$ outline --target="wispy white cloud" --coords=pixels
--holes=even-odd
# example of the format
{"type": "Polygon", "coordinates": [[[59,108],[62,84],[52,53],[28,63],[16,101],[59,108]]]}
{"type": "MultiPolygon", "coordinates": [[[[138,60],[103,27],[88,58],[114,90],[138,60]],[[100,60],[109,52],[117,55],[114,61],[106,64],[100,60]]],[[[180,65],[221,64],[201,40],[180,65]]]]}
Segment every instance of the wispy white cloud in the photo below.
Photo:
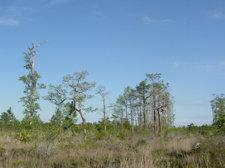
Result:
{"type": "Polygon", "coordinates": [[[225,19],[225,14],[221,12],[214,12],[212,13],[211,13],[210,17],[216,19],[225,19]]]}
{"type": "Polygon", "coordinates": [[[221,65],[224,66],[225,66],[225,61],[220,62],[221,65]]]}
{"type": "Polygon", "coordinates": [[[172,20],[168,19],[164,19],[166,20],[162,20],[159,22],[172,22],[172,20]]]}
{"type": "Polygon", "coordinates": [[[19,24],[19,21],[12,19],[0,18],[0,25],[15,25],[19,24]]]}
{"type": "Polygon", "coordinates": [[[175,104],[186,105],[196,105],[203,104],[206,102],[200,101],[189,101],[185,102],[179,102],[175,104]]]}
{"type": "Polygon", "coordinates": [[[216,65],[212,64],[208,64],[204,65],[200,65],[200,67],[204,70],[208,72],[213,72],[217,71],[218,67],[216,65]]]}
{"type": "Polygon", "coordinates": [[[177,62],[173,62],[174,67],[177,67],[181,65],[179,61],[175,61],[177,62]]]}
{"type": "Polygon", "coordinates": [[[142,19],[143,21],[152,23],[156,21],[152,19],[147,16],[143,16],[142,19]]]}
{"type": "Polygon", "coordinates": [[[46,5],[49,6],[59,5],[68,1],[70,0],[52,0],[46,5]]]}
{"type": "Polygon", "coordinates": [[[173,21],[169,19],[157,20],[153,19],[147,16],[142,16],[142,20],[146,22],[153,23],[157,23],[161,22],[162,23],[170,22],[173,21]]]}
{"type": "Polygon", "coordinates": [[[207,72],[214,73],[216,73],[216,75],[220,75],[224,76],[225,72],[225,61],[220,61],[222,62],[218,62],[213,64],[199,65],[199,67],[203,70],[207,72]]]}

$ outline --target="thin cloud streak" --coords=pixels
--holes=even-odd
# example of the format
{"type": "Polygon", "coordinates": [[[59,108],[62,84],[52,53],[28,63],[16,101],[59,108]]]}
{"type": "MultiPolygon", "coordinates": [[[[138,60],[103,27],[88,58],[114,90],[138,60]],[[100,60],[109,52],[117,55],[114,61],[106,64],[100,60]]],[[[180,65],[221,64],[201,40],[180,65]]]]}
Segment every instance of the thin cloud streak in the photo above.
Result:
{"type": "Polygon", "coordinates": [[[61,4],[66,2],[70,0],[51,0],[51,2],[50,2],[45,6],[52,6],[61,4]]]}
{"type": "Polygon", "coordinates": [[[16,25],[20,23],[16,20],[3,18],[0,18],[0,25],[16,25]]]}
{"type": "Polygon", "coordinates": [[[199,67],[203,70],[207,72],[214,73],[218,74],[216,75],[220,75],[224,76],[225,72],[225,61],[220,61],[222,62],[218,62],[214,64],[199,65],[199,67]]]}
{"type": "Polygon", "coordinates": [[[147,16],[143,16],[142,19],[144,21],[152,23],[156,21],[152,19],[147,16]]]}
{"type": "Polygon", "coordinates": [[[177,61],[172,64],[176,67],[177,67],[181,65],[179,61],[177,61]]]}
{"type": "Polygon", "coordinates": [[[211,14],[211,18],[218,19],[225,19],[225,14],[224,14],[221,12],[215,12],[211,14]]]}
{"type": "Polygon", "coordinates": [[[218,70],[218,67],[215,65],[211,64],[208,64],[204,65],[200,65],[200,67],[204,70],[208,72],[214,72],[218,70]]]}
{"type": "Polygon", "coordinates": [[[224,66],[225,66],[225,61],[220,62],[221,65],[224,66]]]}
{"type": "Polygon", "coordinates": [[[146,16],[142,16],[142,20],[146,22],[153,23],[161,23],[159,22],[164,23],[170,22],[173,21],[169,19],[157,20],[151,19],[150,17],[146,16]]]}

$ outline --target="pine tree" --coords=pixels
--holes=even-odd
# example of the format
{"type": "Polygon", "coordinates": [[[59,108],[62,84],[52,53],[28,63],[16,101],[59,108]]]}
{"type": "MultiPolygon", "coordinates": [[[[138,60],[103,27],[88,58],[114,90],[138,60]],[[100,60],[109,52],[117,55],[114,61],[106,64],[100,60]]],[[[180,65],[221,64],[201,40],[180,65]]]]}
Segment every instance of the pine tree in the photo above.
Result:
{"type": "MultiPolygon", "coordinates": [[[[89,95],[85,93],[94,87],[95,87],[96,83],[94,82],[88,82],[84,81],[85,78],[88,73],[87,71],[82,71],[81,73],[77,72],[76,72],[72,75],[67,75],[63,77],[63,86],[61,85],[56,86],[50,85],[50,91],[49,91],[47,96],[44,96],[45,99],[48,100],[57,105],[59,105],[68,100],[73,101],[73,109],[77,111],[80,115],[82,119],[83,123],[83,130],[86,135],[86,120],[83,111],[90,112],[98,110],[96,109],[92,109],[92,107],[91,106],[87,108],[81,108],[83,107],[82,103],[86,100],[84,99],[89,99],[93,97],[92,95],[89,95]],[[65,88],[62,87],[64,86],[65,88]]],[[[85,139],[86,141],[86,137],[85,135],[85,139]]]]}
{"type": "Polygon", "coordinates": [[[40,45],[32,43],[32,47],[31,48],[28,44],[28,48],[29,52],[27,53],[24,52],[24,57],[25,65],[24,67],[29,71],[28,75],[26,75],[19,77],[19,81],[20,79],[25,85],[25,87],[24,92],[25,96],[21,98],[19,102],[22,102],[25,108],[23,112],[28,118],[28,115],[30,119],[29,123],[30,125],[32,124],[33,116],[37,114],[37,110],[41,110],[39,103],[36,101],[39,99],[39,95],[37,91],[39,89],[43,89],[47,87],[43,84],[41,84],[37,83],[38,79],[42,78],[41,77],[34,69],[35,62],[34,62],[36,54],[37,54],[35,50],[34,52],[34,48],[39,47],[43,44],[40,44],[40,45]]]}

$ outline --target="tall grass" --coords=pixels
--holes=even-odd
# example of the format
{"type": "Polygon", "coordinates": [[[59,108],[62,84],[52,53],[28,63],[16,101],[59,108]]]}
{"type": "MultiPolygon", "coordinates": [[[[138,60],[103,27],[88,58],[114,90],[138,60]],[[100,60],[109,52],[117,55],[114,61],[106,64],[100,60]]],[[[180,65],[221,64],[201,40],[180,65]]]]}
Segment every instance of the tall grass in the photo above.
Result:
{"type": "Polygon", "coordinates": [[[103,138],[95,138],[95,132],[89,132],[88,140],[84,143],[82,133],[77,133],[70,135],[66,132],[57,133],[35,132],[28,132],[32,140],[25,142],[21,139],[18,139],[18,133],[0,133],[0,167],[5,168],[12,168],[16,167],[27,168],[67,168],[90,167],[101,168],[110,167],[110,165],[118,166],[122,168],[138,168],[171,167],[225,167],[225,137],[221,136],[214,136],[208,137],[197,134],[182,134],[181,132],[178,139],[177,135],[171,138],[171,134],[166,136],[155,136],[143,134],[127,134],[123,137],[110,134],[105,134],[103,138]],[[196,149],[195,144],[200,141],[200,144],[196,149]]]}

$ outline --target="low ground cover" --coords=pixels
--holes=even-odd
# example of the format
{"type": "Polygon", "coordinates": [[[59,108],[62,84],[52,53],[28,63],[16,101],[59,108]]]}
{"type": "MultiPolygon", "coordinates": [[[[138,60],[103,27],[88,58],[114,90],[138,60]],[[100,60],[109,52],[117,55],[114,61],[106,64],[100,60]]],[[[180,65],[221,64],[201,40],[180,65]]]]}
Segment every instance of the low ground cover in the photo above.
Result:
{"type": "Polygon", "coordinates": [[[117,134],[109,132],[105,132],[101,137],[94,130],[88,132],[87,141],[83,140],[84,134],[79,132],[68,133],[68,131],[40,131],[36,130],[15,132],[0,132],[0,167],[8,168],[17,167],[26,168],[30,167],[37,168],[63,168],[94,167],[98,168],[103,167],[109,167],[112,165],[123,168],[128,168],[164,167],[225,167],[225,137],[221,135],[214,135],[193,133],[179,129],[161,133],[160,135],[154,135],[150,133],[130,133],[129,131],[117,134]],[[199,142],[198,146],[195,145],[199,142]]]}

